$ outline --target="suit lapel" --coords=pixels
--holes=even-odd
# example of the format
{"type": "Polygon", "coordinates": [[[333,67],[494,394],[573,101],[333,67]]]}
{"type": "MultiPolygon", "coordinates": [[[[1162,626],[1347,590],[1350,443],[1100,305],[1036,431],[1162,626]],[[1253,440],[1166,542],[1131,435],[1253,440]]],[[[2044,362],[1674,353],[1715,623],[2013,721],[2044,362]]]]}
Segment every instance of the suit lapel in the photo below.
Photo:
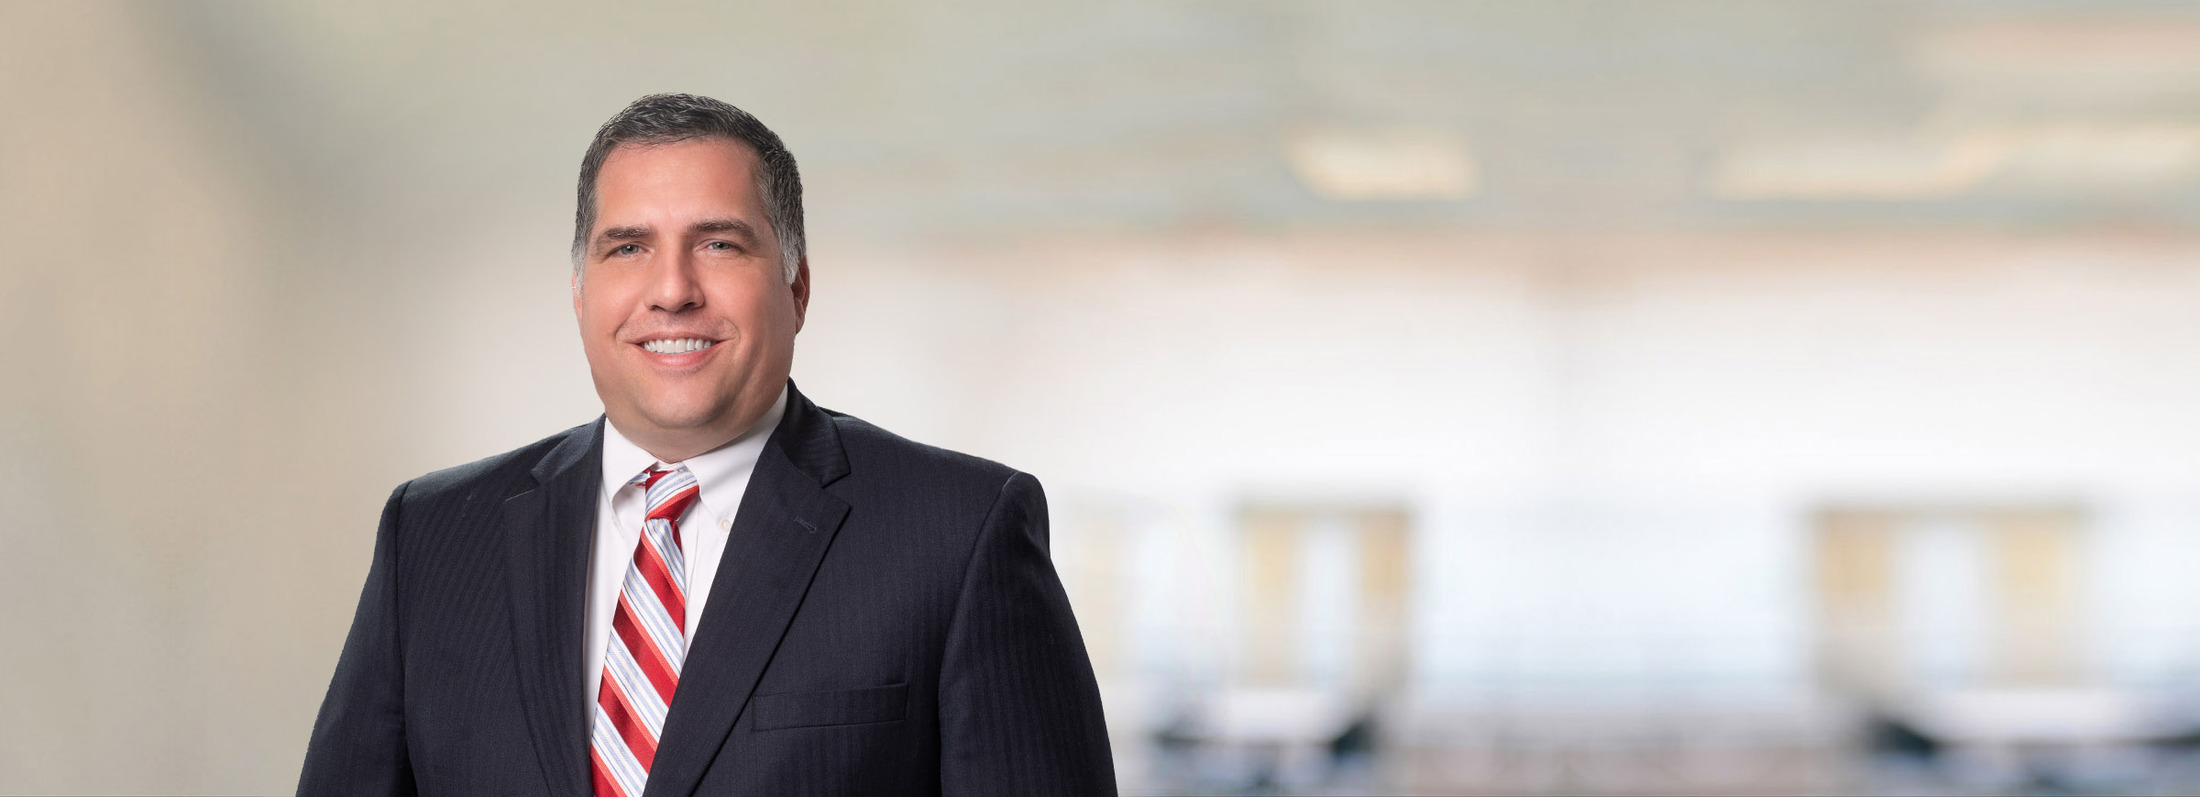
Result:
{"type": "Polygon", "coordinates": [[[587,730],[582,660],[588,568],[601,475],[601,418],[596,423],[573,431],[532,470],[538,486],[504,501],[503,517],[518,685],[539,762],[553,793],[578,796],[589,793],[587,730]]]}
{"type": "Polygon", "coordinates": [[[848,472],[832,420],[790,387],[788,410],[759,459],[740,506],[699,626],[694,632],[645,791],[647,797],[691,794],[728,736],[808,590],[813,577],[850,507],[822,487],[848,472]]]}

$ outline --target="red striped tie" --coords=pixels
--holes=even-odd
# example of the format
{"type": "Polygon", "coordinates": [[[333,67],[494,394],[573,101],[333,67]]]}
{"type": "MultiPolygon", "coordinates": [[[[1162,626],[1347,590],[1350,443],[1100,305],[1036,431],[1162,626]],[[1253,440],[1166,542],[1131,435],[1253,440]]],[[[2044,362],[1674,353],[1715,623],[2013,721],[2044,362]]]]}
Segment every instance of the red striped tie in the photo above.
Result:
{"type": "Polygon", "coordinates": [[[686,571],[676,521],[700,493],[695,478],[683,467],[670,471],[652,470],[629,482],[645,488],[647,509],[641,537],[623,581],[607,645],[590,746],[595,797],[639,797],[644,788],[684,660],[686,571]]]}

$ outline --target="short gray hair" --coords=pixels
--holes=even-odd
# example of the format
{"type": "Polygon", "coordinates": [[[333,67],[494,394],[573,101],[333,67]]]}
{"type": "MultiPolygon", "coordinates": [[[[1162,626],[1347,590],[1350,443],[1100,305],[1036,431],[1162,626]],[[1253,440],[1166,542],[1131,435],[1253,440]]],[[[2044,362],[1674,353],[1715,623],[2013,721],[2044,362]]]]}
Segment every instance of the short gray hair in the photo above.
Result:
{"type": "Polygon", "coordinates": [[[785,280],[794,282],[805,252],[802,189],[796,161],[777,135],[754,116],[734,106],[712,98],[686,94],[652,94],[636,100],[606,122],[596,134],[583,159],[580,173],[572,257],[577,276],[584,264],[588,239],[597,215],[597,178],[604,163],[613,151],[625,145],[659,145],[697,139],[726,139],[746,145],[756,154],[760,166],[756,174],[756,190],[765,207],[767,219],[780,244],[785,280]]]}

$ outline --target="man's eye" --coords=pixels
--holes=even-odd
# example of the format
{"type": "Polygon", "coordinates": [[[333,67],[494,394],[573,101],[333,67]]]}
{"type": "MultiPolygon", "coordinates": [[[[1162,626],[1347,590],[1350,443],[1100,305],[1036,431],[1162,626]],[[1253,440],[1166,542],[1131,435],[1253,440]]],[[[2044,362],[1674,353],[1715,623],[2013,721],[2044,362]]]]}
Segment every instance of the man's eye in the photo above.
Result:
{"type": "Polygon", "coordinates": [[[721,241],[711,241],[706,244],[707,248],[723,250],[730,250],[734,248],[729,242],[721,241]]]}
{"type": "Polygon", "coordinates": [[[630,243],[617,247],[611,251],[611,254],[618,255],[626,255],[638,253],[639,249],[638,245],[630,243]]]}

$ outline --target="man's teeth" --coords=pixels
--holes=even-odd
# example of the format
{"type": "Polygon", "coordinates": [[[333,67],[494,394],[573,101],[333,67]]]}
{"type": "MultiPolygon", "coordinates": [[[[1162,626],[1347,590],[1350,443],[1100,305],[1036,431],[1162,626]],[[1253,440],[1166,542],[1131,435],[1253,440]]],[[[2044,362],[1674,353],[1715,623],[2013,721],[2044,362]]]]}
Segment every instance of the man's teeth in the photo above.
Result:
{"type": "Polygon", "coordinates": [[[660,354],[682,354],[700,350],[713,345],[712,341],[691,338],[687,339],[666,339],[646,341],[642,345],[647,351],[660,354]]]}

